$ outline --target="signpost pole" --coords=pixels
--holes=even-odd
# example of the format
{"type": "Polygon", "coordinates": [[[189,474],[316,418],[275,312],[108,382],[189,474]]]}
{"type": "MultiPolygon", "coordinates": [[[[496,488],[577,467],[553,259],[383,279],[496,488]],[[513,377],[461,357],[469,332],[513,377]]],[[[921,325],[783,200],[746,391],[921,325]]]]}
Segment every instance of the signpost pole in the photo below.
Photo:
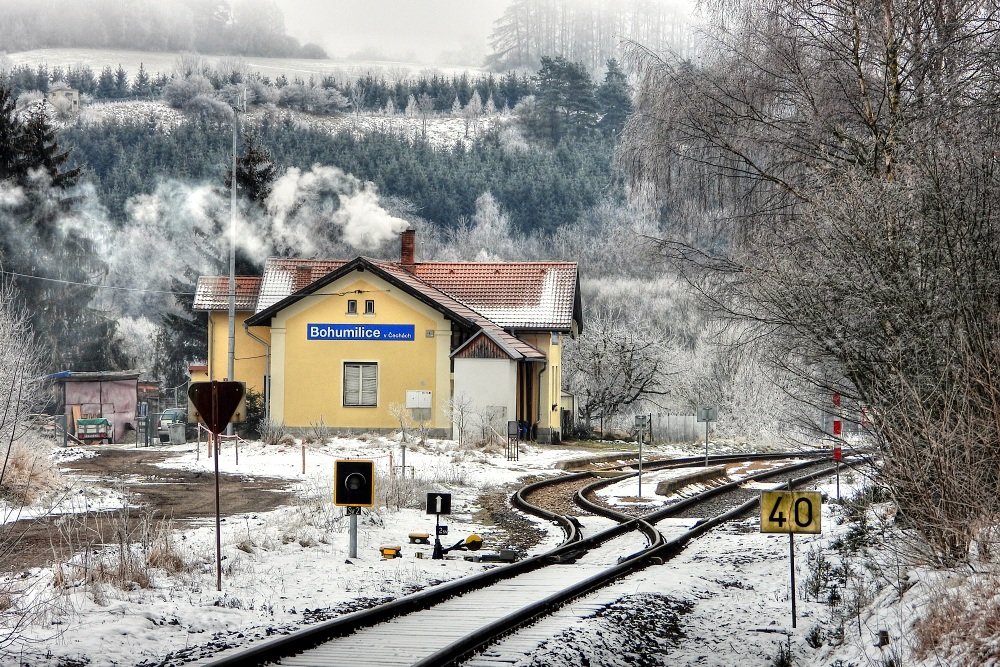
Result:
{"type": "Polygon", "coordinates": [[[836,463],[836,494],[838,502],[841,500],[840,489],[840,462],[839,459],[836,463]]]}
{"type": "Polygon", "coordinates": [[[349,507],[348,510],[350,522],[349,531],[349,558],[357,558],[357,545],[358,523],[358,513],[360,512],[360,508],[349,507]]]}
{"type": "Polygon", "coordinates": [[[644,431],[641,427],[639,431],[638,456],[638,496],[641,501],[642,495],[642,459],[643,461],[642,451],[644,435],[644,431]]]}
{"type": "Polygon", "coordinates": [[[435,545],[432,554],[432,559],[443,559],[443,550],[440,541],[440,514],[436,514],[435,545]]]}
{"type": "Polygon", "coordinates": [[[709,422],[706,418],[705,422],[706,426],[705,427],[706,432],[705,435],[705,467],[709,467],[709,422]]]}
{"type": "Polygon", "coordinates": [[[219,449],[219,434],[215,433],[214,437],[216,441],[214,452],[215,492],[216,545],[217,590],[222,591],[221,583],[222,579],[221,562],[221,523],[220,500],[219,461],[218,453],[219,449]]]}
{"type": "Polygon", "coordinates": [[[794,551],[794,533],[790,531],[789,536],[790,564],[791,605],[792,623],[792,628],[795,629],[797,621],[796,604],[795,562],[794,551]]]}
{"type": "MultiPolygon", "coordinates": [[[[790,591],[792,622],[792,628],[795,629],[797,621],[796,604],[795,562],[793,524],[796,511],[794,503],[792,504],[790,515],[788,520],[789,532],[790,568],[790,583],[791,591],[790,591]]],[[[792,493],[792,482],[790,478],[787,484],[789,493],[792,493]]]]}

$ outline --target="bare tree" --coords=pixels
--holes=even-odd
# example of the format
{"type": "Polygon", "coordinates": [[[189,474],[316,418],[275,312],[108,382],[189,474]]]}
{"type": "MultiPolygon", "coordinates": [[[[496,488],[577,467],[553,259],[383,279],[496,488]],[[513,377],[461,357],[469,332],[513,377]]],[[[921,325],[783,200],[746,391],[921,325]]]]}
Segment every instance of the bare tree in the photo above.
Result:
{"type": "MultiPolygon", "coordinates": [[[[23,509],[37,499],[42,492],[52,487],[51,474],[38,459],[48,459],[39,451],[39,443],[33,439],[27,421],[31,406],[36,406],[44,395],[45,385],[38,380],[44,366],[32,334],[27,310],[17,303],[15,291],[10,282],[0,282],[0,448],[0,503],[4,514],[0,536],[0,572],[10,573],[10,560],[22,549],[23,525],[12,522],[19,517],[23,509]]],[[[44,612],[44,596],[36,589],[41,586],[38,576],[5,577],[0,587],[0,654],[23,636],[23,627],[33,622],[44,612]]]]}
{"type": "Polygon", "coordinates": [[[427,122],[429,117],[433,113],[434,107],[434,101],[432,97],[426,93],[421,93],[417,100],[417,107],[421,120],[421,135],[422,139],[426,139],[427,122]]]}
{"type": "Polygon", "coordinates": [[[473,401],[469,396],[462,394],[454,397],[448,400],[445,408],[445,412],[452,422],[454,426],[455,434],[454,434],[460,448],[465,445],[466,437],[468,430],[468,426],[473,410],[473,401]]]}
{"type": "Polygon", "coordinates": [[[462,113],[464,122],[465,136],[468,139],[470,127],[474,127],[478,122],[479,117],[482,115],[483,106],[479,92],[475,90],[468,104],[462,109],[462,113]]]}
{"type": "Polygon", "coordinates": [[[349,95],[350,103],[354,111],[356,118],[360,117],[361,111],[362,113],[367,90],[357,81],[349,88],[349,95]]]}
{"type": "Polygon", "coordinates": [[[627,407],[635,404],[643,399],[667,394],[666,379],[675,371],[670,364],[670,353],[663,334],[640,321],[636,311],[622,308],[604,310],[588,317],[587,329],[579,338],[567,344],[565,364],[568,387],[578,396],[583,419],[589,428],[595,420],[600,420],[603,428],[627,407]]]}
{"type": "Polygon", "coordinates": [[[997,88],[988,74],[998,64],[998,7],[973,0],[869,3],[837,2],[806,4],[785,0],[765,4],[723,0],[713,4],[721,18],[706,28],[703,56],[697,64],[635,46],[631,59],[640,75],[635,112],[624,131],[619,159],[635,183],[652,182],[673,216],[659,252],[704,295],[703,304],[741,332],[737,343],[797,383],[796,396],[821,414],[835,392],[853,407],[846,419],[866,406],[873,416],[874,439],[886,464],[877,472],[942,563],[964,558],[970,537],[957,528],[977,515],[1000,516],[995,463],[1000,450],[996,431],[961,428],[955,395],[965,403],[990,405],[989,382],[970,383],[970,368],[981,378],[996,378],[1000,362],[985,341],[996,334],[1000,316],[1000,218],[993,204],[1000,192],[995,156],[1000,148],[997,88]],[[941,432],[962,432],[965,441],[952,443],[955,467],[924,467],[915,453],[946,444],[941,432]],[[966,503],[948,475],[981,479],[979,501],[966,503]]]}

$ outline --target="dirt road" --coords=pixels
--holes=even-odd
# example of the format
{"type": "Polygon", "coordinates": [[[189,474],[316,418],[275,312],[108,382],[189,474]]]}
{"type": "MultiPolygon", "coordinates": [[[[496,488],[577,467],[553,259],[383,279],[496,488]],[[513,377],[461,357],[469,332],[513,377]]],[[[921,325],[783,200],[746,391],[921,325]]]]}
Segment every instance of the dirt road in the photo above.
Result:
{"type": "MultiPolygon", "coordinates": [[[[133,506],[156,509],[157,517],[168,517],[180,528],[215,518],[215,481],[212,473],[181,470],[155,465],[177,455],[172,453],[139,449],[97,447],[99,454],[95,457],[70,461],[59,465],[66,471],[82,477],[87,483],[119,488],[124,484],[133,506]]],[[[0,572],[16,572],[29,567],[51,565],[57,558],[65,558],[69,550],[65,537],[67,530],[65,519],[56,516],[39,520],[23,521],[7,524],[0,529],[0,572]]],[[[288,480],[263,477],[222,474],[220,478],[220,503],[222,516],[273,510],[287,503],[291,495],[288,480]]],[[[122,526],[121,513],[102,513],[88,518],[84,527],[73,527],[88,544],[115,543],[117,534],[124,530],[132,531],[141,511],[132,511],[128,528],[122,526]]]]}

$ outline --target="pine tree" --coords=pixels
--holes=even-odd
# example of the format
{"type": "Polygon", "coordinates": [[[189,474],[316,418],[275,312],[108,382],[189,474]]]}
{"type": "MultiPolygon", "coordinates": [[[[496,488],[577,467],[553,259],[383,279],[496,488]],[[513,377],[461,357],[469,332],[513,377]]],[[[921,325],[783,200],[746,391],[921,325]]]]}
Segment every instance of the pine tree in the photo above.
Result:
{"type": "MultiPolygon", "coordinates": [[[[237,191],[242,193],[247,200],[262,208],[270,194],[271,188],[276,175],[276,169],[270,152],[259,143],[259,137],[253,131],[245,130],[243,134],[243,152],[237,156],[236,165],[236,175],[237,191]]],[[[225,180],[226,189],[231,188],[232,180],[231,170],[227,170],[225,180]]]]}
{"type": "Polygon", "coordinates": [[[103,99],[110,99],[114,97],[115,93],[115,82],[114,73],[110,66],[106,66],[101,72],[98,78],[96,96],[103,99]]]}
{"type": "Polygon", "coordinates": [[[53,187],[65,189],[75,184],[80,174],[80,168],[62,170],[69,158],[70,151],[61,151],[55,137],[55,131],[52,127],[46,113],[41,109],[36,109],[28,117],[21,127],[17,143],[21,158],[25,164],[34,169],[43,168],[48,175],[53,187]]]}
{"type": "Polygon", "coordinates": [[[0,181],[20,178],[24,171],[19,148],[19,143],[22,131],[21,124],[18,120],[15,111],[15,102],[10,90],[0,83],[0,181]]]}
{"type": "Polygon", "coordinates": [[[607,71],[603,82],[597,89],[595,95],[599,110],[602,115],[601,119],[597,124],[598,129],[603,133],[611,135],[618,135],[624,127],[627,118],[633,109],[631,98],[631,89],[627,81],[627,77],[616,59],[610,59],[607,64],[607,71]]]}
{"type": "Polygon", "coordinates": [[[150,78],[144,67],[143,63],[141,63],[132,85],[132,96],[140,98],[149,98],[152,94],[152,87],[150,78]]]}
{"type": "Polygon", "coordinates": [[[127,73],[120,63],[114,75],[114,97],[120,99],[128,97],[130,87],[127,73]]]}
{"type": "Polygon", "coordinates": [[[580,134],[593,125],[596,114],[596,102],[594,96],[594,85],[583,64],[571,62],[559,56],[554,58],[542,57],[542,65],[537,76],[539,108],[547,117],[549,139],[555,144],[559,143],[566,133],[580,134]]]}

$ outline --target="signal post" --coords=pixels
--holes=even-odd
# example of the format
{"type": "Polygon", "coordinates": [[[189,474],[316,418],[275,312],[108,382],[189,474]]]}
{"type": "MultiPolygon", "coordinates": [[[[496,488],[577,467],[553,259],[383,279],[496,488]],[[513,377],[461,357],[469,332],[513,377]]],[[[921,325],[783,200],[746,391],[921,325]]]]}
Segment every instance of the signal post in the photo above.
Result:
{"type": "Polygon", "coordinates": [[[374,462],[370,460],[336,460],[334,464],[334,504],[345,508],[350,519],[349,536],[349,558],[357,558],[357,546],[358,518],[362,507],[372,507],[374,503],[374,462]]]}

